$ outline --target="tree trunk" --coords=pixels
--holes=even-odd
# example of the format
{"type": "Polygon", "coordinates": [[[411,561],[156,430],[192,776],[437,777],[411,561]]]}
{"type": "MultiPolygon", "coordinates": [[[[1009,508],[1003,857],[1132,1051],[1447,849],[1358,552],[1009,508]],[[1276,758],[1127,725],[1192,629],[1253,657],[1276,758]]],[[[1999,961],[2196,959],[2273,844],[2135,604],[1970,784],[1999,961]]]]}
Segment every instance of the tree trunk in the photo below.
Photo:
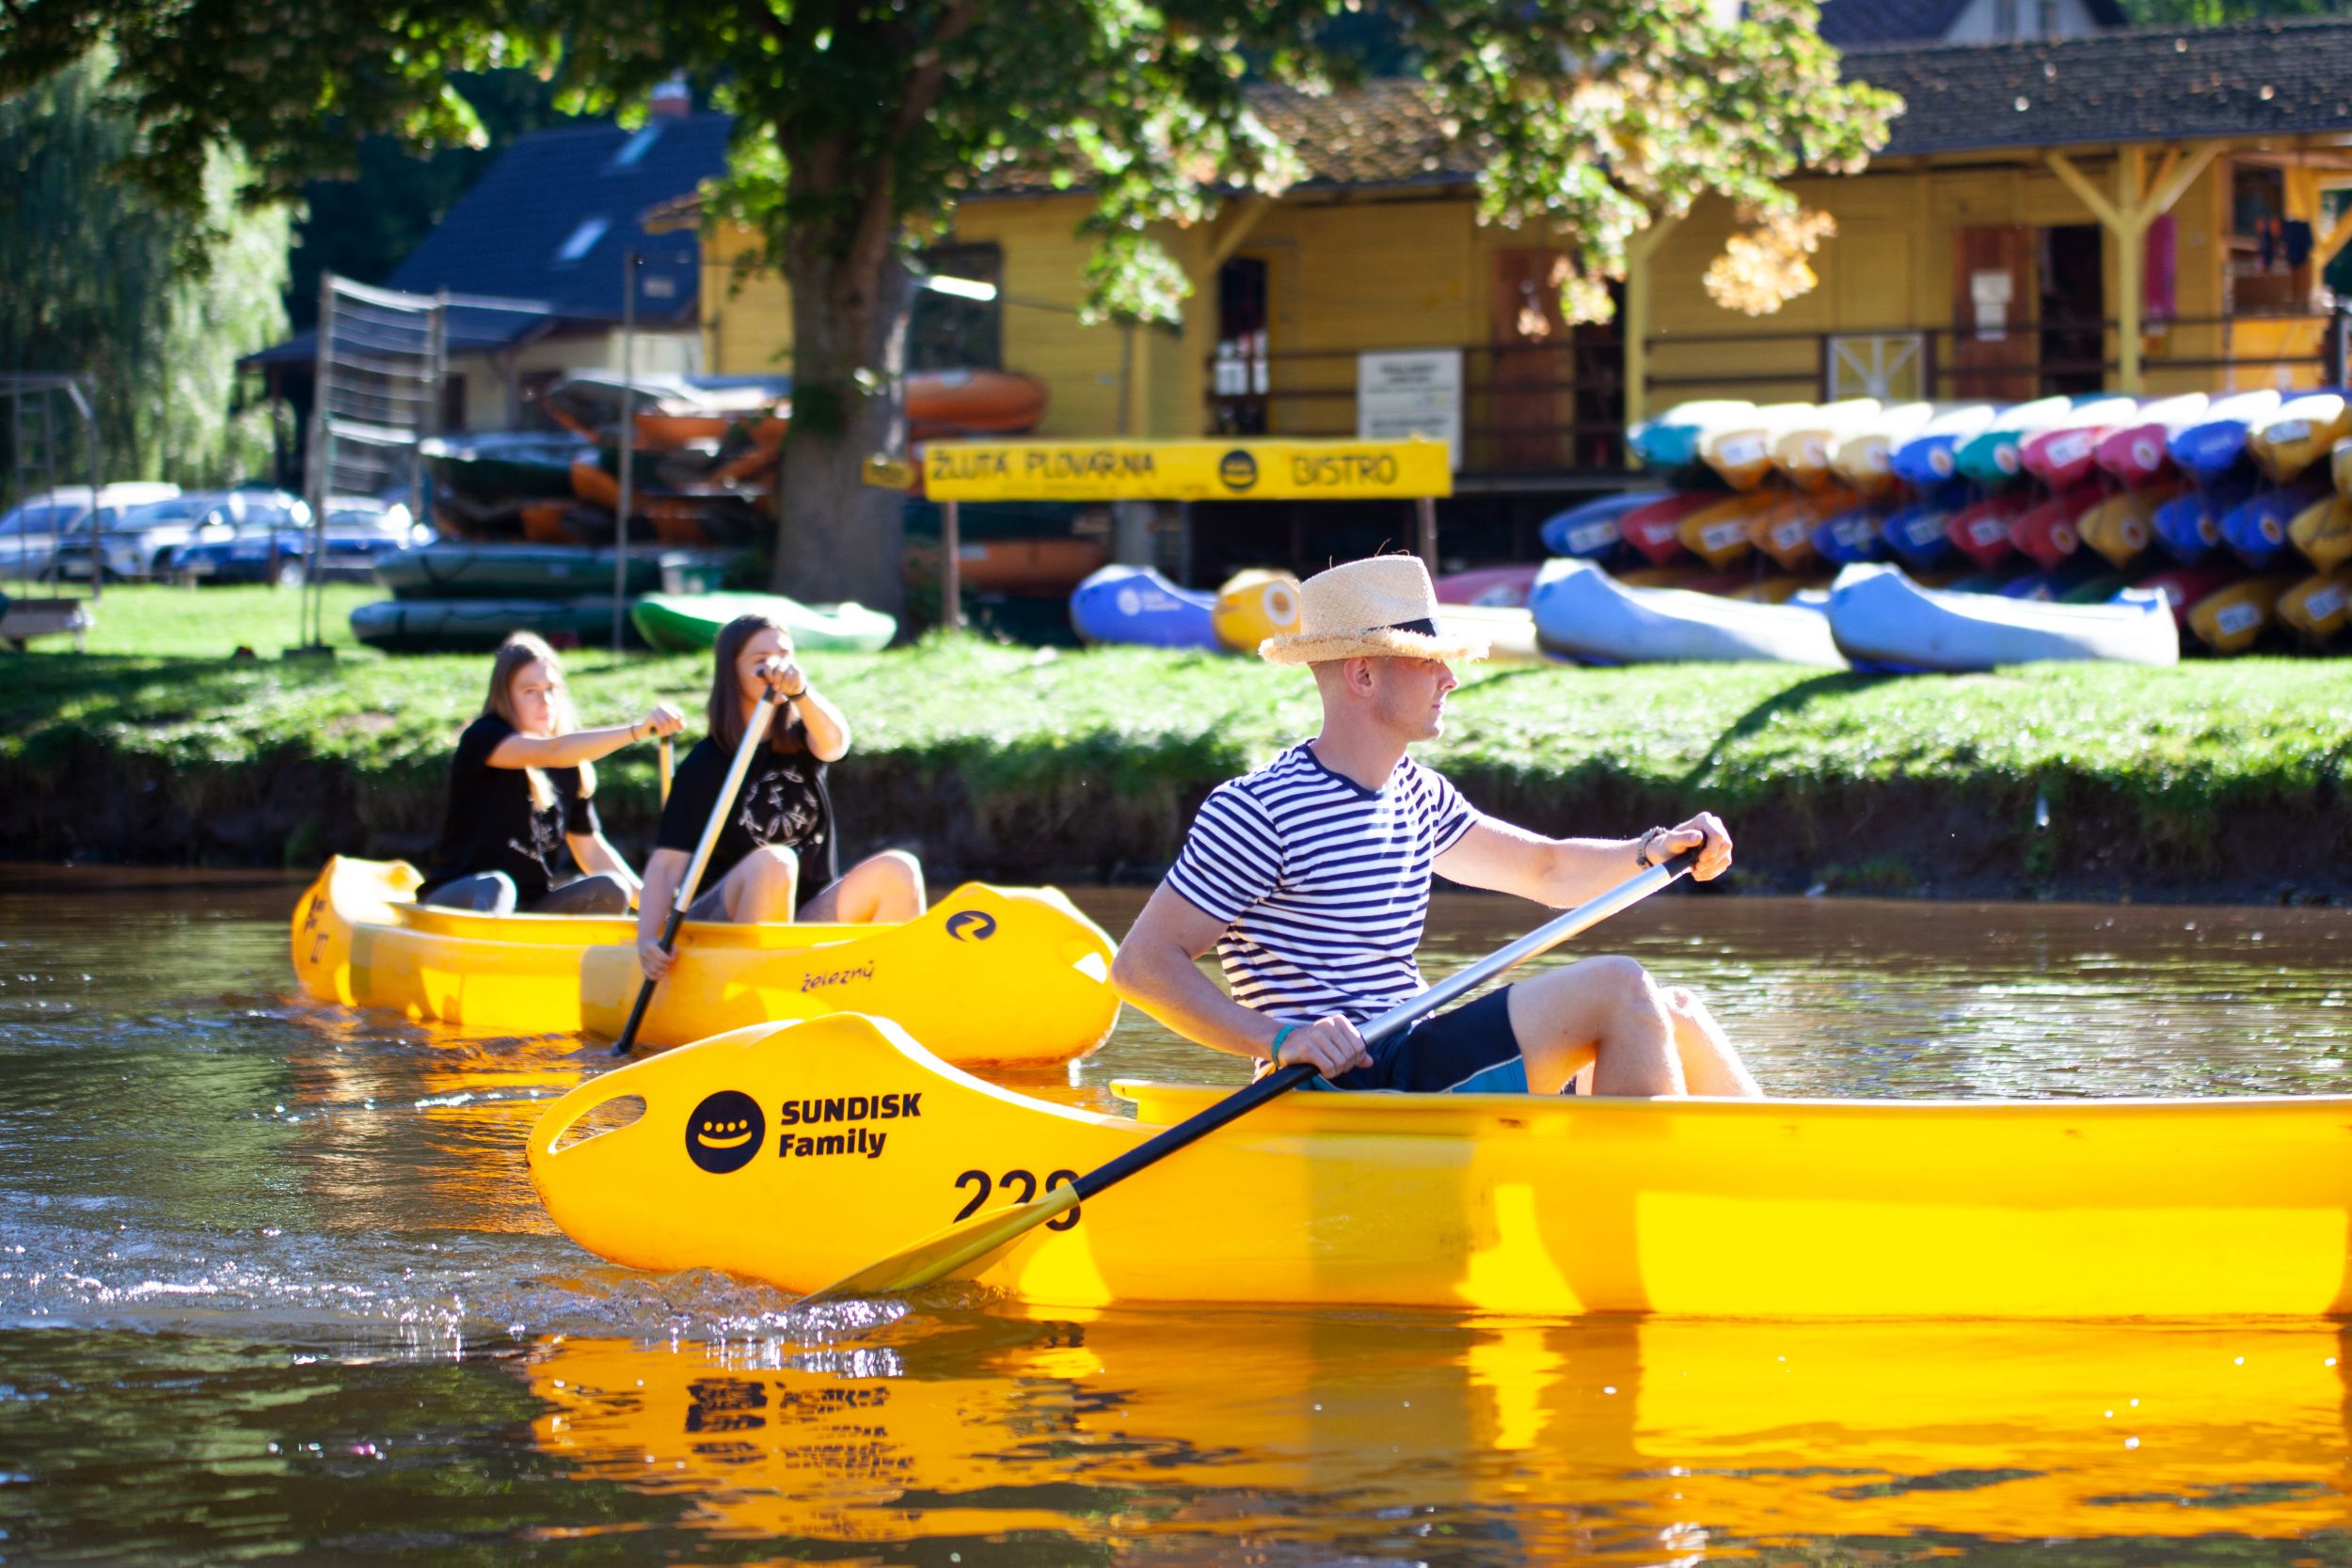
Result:
{"type": "Polygon", "coordinates": [[[903,493],[865,484],[863,465],[869,454],[905,455],[901,375],[912,279],[893,249],[878,247],[871,261],[830,256],[812,236],[787,242],[785,267],[793,307],[792,419],[782,461],[774,582],[777,591],[804,601],[852,600],[893,614],[903,613],[903,493]]]}

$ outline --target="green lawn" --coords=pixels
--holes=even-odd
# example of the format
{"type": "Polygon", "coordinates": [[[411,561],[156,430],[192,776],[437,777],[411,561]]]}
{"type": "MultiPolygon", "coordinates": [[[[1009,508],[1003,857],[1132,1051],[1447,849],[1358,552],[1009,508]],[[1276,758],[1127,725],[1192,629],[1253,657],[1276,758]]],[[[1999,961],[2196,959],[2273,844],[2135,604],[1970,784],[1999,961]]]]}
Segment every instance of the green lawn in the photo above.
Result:
{"type": "MultiPolygon", "coordinates": [[[[2179,864],[2217,864],[2222,823],[2273,822],[2323,860],[2344,847],[2352,821],[2331,805],[2352,757],[2352,682],[2342,660],[2194,661],[2170,670],[2050,664],[1989,676],[1887,678],[1751,664],[1590,670],[1545,666],[1470,669],[1443,737],[1419,753],[1461,779],[1484,805],[1555,832],[1592,821],[1636,826],[1692,802],[1772,823],[1824,859],[1869,860],[1853,824],[1923,826],[1936,813],[2030,861],[2041,813],[2129,838],[2128,852],[2179,864]]],[[[861,810],[925,833],[949,823],[982,846],[971,854],[1041,853],[1084,832],[1165,859],[1201,791],[1312,731],[1316,709],[1310,677],[1247,659],[1130,647],[1058,653],[937,637],[914,648],[876,655],[810,655],[806,664],[852,719],[857,752],[840,774],[861,810]]],[[[228,660],[218,656],[240,641],[266,653],[294,640],[294,598],[265,590],[145,590],[110,594],[92,653],[17,657],[0,696],[0,789],[72,790],[113,768],[199,811],[268,795],[292,768],[348,778],[370,832],[415,832],[437,820],[448,746],[481,705],[486,656],[228,660]]],[[[708,680],[706,657],[579,652],[566,656],[583,719],[612,722],[666,697],[697,713],[708,680]]],[[[640,824],[651,812],[651,749],[639,746],[606,764],[608,817],[640,824]]]]}
{"type": "MultiPolygon", "coordinates": [[[[262,657],[276,657],[283,649],[302,643],[303,594],[262,585],[184,586],[124,584],[106,586],[94,609],[95,624],[85,639],[87,652],[98,655],[227,657],[245,645],[262,657]]],[[[357,606],[384,596],[374,584],[325,584],[326,641],[334,648],[357,650],[347,618],[357,606]]],[[[52,638],[33,643],[32,655],[72,657],[70,639],[52,638]]]]}

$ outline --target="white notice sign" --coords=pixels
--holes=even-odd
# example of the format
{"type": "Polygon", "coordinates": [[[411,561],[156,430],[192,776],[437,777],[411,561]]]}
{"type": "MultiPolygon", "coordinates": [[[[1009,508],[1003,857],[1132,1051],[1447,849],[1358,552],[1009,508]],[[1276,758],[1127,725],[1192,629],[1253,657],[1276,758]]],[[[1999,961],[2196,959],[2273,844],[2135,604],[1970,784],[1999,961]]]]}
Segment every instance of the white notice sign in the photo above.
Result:
{"type": "Polygon", "coordinates": [[[1446,442],[1450,467],[1457,472],[1461,466],[1462,428],[1462,353],[1458,350],[1361,353],[1359,356],[1358,412],[1359,439],[1387,441],[1420,436],[1446,442]]]}

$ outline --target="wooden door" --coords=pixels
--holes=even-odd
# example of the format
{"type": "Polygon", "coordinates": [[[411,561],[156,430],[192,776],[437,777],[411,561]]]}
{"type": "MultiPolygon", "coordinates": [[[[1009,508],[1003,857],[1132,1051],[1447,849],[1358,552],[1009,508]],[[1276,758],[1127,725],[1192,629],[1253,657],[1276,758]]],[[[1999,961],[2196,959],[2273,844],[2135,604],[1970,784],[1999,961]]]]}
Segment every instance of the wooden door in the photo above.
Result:
{"type": "Polygon", "coordinates": [[[2035,316],[2039,297],[2033,264],[2033,230],[2023,227],[1963,228],[1954,233],[1953,286],[1955,392],[1960,398],[2016,402],[2038,396],[2039,344],[2035,316]]]}
{"type": "Polygon", "coordinates": [[[1501,249],[1492,254],[1490,317],[1493,367],[1484,423],[1489,428],[1483,466],[1505,471],[1556,469],[1572,466],[1570,435],[1574,417],[1575,338],[1560,309],[1560,292],[1572,268],[1568,258],[1554,249],[1501,249]]]}

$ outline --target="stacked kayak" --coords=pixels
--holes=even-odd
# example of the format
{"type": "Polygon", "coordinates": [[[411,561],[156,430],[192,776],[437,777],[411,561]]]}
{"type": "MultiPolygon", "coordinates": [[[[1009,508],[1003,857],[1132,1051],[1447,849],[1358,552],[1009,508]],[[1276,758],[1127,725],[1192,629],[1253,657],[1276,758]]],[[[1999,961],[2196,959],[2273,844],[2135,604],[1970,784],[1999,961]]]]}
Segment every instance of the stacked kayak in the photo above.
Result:
{"type": "Polygon", "coordinates": [[[781,594],[722,592],[688,594],[650,594],[641,596],[631,609],[632,622],[649,645],[659,650],[683,652],[708,651],[726,624],[743,615],[759,613],[788,629],[797,650],[873,652],[885,647],[897,634],[896,618],[852,602],[810,606],[781,594]]]}
{"type": "MultiPolygon", "coordinates": [[[[496,649],[513,631],[531,631],[559,645],[609,643],[614,626],[616,601],[606,595],[585,594],[569,598],[386,599],[360,605],[350,611],[349,624],[356,638],[364,644],[390,653],[485,652],[496,649]]],[[[629,625],[625,615],[621,620],[626,633],[629,625]]]]}
{"type": "MultiPolygon", "coordinates": [[[[2173,1318],[2260,1314],[2312,1318],[2352,1310],[2344,1239],[2352,1221],[2351,1096],[2025,1101],[1735,1101],[1296,1092],[1280,1098],[968,1266],[978,1285],[1055,1306],[1214,1301],[1550,1315],[1605,1312],[1672,1318],[2173,1318]]],[[[1135,1119],[1044,1103],[959,1071],[894,1021],[844,1015],[745,1028],[600,1075],[550,1105],[530,1134],[528,1167],[550,1218],[578,1243],[612,1262],[647,1270],[713,1269],[798,1293],[815,1291],[973,1216],[1057,1189],[1232,1093],[1229,1087],[1121,1083],[1135,1119]],[[643,1106],[627,1123],[596,1113],[618,1101],[643,1106]]]]}
{"type": "MultiPolygon", "coordinates": [[[[638,1037],[645,1045],[671,1046],[747,1024],[855,1009],[889,1014],[923,1030],[948,1059],[1050,1066],[1083,1055],[1109,1034],[1120,1006],[1107,981],[1113,943],[1057,891],[967,884],[941,898],[924,917],[899,925],[738,925],[688,921],[681,929],[678,964],[658,989],[638,1037]]],[[[633,917],[480,913],[415,904],[421,875],[405,863],[333,858],[297,905],[291,927],[294,965],[305,992],[323,1003],[381,1008],[482,1033],[536,1034],[581,1030],[617,1036],[642,985],[633,917]]]]}
{"type": "Polygon", "coordinates": [[[1529,598],[1537,640],[1544,650],[1571,658],[1597,663],[1760,660],[1835,667],[1844,666],[1823,613],[1810,606],[1746,602],[1677,589],[1629,587],[1589,562],[1561,558],[1546,563],[1529,598]]]}
{"type": "Polygon", "coordinates": [[[1830,590],[1826,619],[1836,646],[1854,663],[1896,671],[1979,672],[2009,664],[2052,660],[2106,660],[2145,665],[2173,665],[2179,658],[2178,628],[2165,597],[2153,592],[2128,590],[2108,605],[2074,605],[2011,599],[1998,594],[1954,593],[1922,587],[1892,566],[1864,564],[1847,567],[1830,590]]]}

